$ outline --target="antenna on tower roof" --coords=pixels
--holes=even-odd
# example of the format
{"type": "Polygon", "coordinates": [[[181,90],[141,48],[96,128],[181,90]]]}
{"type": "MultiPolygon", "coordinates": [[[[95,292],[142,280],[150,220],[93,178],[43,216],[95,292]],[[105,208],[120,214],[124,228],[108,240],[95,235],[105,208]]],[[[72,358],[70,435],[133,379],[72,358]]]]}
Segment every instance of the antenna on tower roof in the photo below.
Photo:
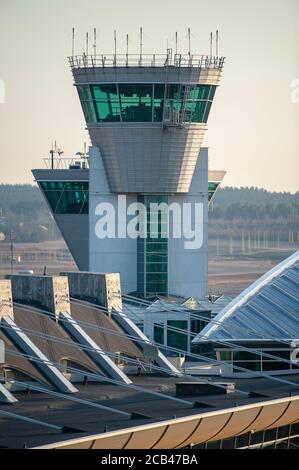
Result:
{"type": "Polygon", "coordinates": [[[216,57],[218,57],[219,47],[219,33],[217,28],[216,33],[216,57]]]}
{"type": "Polygon", "coordinates": [[[140,66],[142,62],[142,57],[143,41],[143,30],[141,26],[140,29],[140,66]]]}
{"type": "Polygon", "coordinates": [[[178,40],[178,34],[176,31],[175,36],[175,53],[177,56],[177,52],[178,40]]]}
{"type": "Polygon", "coordinates": [[[72,57],[74,56],[75,42],[75,29],[73,26],[72,31],[72,57]]]}
{"type": "Polygon", "coordinates": [[[128,60],[129,44],[129,36],[130,35],[126,34],[126,64],[128,67],[128,60]]]}
{"type": "Polygon", "coordinates": [[[116,62],[117,46],[117,37],[116,30],[114,30],[114,64],[116,67],[116,62]]]}
{"type": "Polygon", "coordinates": [[[210,55],[212,58],[213,52],[213,34],[211,31],[210,36],[210,55]]]}
{"type": "Polygon", "coordinates": [[[88,56],[89,50],[89,34],[87,31],[86,36],[86,56],[88,56]]]}
{"type": "Polygon", "coordinates": [[[188,54],[190,58],[191,56],[191,31],[189,27],[188,29],[188,54]]]}
{"type": "Polygon", "coordinates": [[[94,30],[94,42],[93,46],[94,50],[94,58],[96,61],[97,43],[97,32],[95,27],[94,30]]]}

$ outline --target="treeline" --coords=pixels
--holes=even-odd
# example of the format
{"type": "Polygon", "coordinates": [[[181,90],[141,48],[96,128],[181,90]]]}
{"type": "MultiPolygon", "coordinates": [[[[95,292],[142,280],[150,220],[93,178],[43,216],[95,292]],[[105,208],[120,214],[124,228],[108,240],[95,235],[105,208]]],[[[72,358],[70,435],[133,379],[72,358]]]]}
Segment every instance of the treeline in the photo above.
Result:
{"type": "Polygon", "coordinates": [[[217,219],[232,220],[236,219],[251,220],[271,220],[286,219],[290,222],[298,222],[299,212],[299,192],[294,194],[288,193],[269,192],[263,189],[253,188],[234,188],[228,187],[226,188],[219,188],[213,201],[210,213],[210,219],[217,219]]]}
{"type": "MultiPolygon", "coordinates": [[[[274,231],[283,230],[285,237],[289,237],[288,231],[299,232],[299,192],[294,194],[271,192],[253,187],[249,188],[237,188],[227,187],[218,189],[209,211],[210,227],[211,236],[217,235],[224,236],[229,233],[252,229],[274,231]]],[[[16,241],[33,242],[56,239],[60,236],[52,216],[38,187],[27,184],[17,185],[0,184],[0,230],[8,239],[11,228],[16,241]]]]}
{"type": "Polygon", "coordinates": [[[59,235],[56,225],[50,212],[38,187],[29,184],[15,185],[0,184],[0,232],[4,233],[7,242],[10,238],[11,234],[16,242],[39,242],[47,240],[57,239],[59,235]]]}
{"type": "Polygon", "coordinates": [[[253,188],[219,188],[212,203],[209,214],[209,218],[210,222],[209,226],[211,238],[220,238],[224,239],[232,236],[241,239],[245,232],[251,233],[259,237],[261,233],[270,240],[278,240],[294,243],[298,240],[299,226],[299,192],[294,194],[286,193],[269,192],[263,189],[253,188]]]}
{"type": "Polygon", "coordinates": [[[286,192],[271,192],[264,189],[253,187],[243,187],[239,188],[229,187],[222,188],[220,187],[217,192],[215,199],[215,205],[223,207],[236,203],[242,204],[267,205],[272,206],[284,205],[289,206],[293,204],[299,203],[299,190],[297,193],[293,194],[286,192]]]}

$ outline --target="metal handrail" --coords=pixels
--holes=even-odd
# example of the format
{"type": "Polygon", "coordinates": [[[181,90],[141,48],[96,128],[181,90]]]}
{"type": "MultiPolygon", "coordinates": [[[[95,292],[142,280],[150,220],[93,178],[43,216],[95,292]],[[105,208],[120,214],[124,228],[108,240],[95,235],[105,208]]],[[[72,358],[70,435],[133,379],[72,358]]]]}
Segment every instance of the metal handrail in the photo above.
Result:
{"type": "Polygon", "coordinates": [[[76,164],[80,165],[80,169],[88,169],[89,165],[88,158],[83,159],[79,157],[68,157],[70,158],[64,157],[56,157],[52,160],[51,156],[46,158],[43,158],[44,163],[47,169],[69,169],[70,165],[74,165],[76,164]]]}
{"type": "Polygon", "coordinates": [[[144,54],[141,61],[139,54],[113,54],[91,55],[87,55],[84,53],[81,55],[76,55],[68,57],[69,63],[72,69],[103,67],[163,67],[167,66],[179,68],[184,67],[192,68],[217,69],[221,70],[223,68],[225,57],[220,57],[205,55],[190,55],[176,54],[173,56],[170,54],[144,54]]]}

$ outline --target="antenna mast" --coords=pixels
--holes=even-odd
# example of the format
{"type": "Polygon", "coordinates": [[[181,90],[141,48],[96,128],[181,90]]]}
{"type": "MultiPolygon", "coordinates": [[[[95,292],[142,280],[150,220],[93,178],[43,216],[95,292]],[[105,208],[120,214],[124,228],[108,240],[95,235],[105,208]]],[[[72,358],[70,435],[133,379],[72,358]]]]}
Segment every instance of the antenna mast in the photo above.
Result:
{"type": "Polygon", "coordinates": [[[116,61],[117,45],[117,39],[116,30],[114,30],[114,63],[116,66],[116,61]]]}
{"type": "Polygon", "coordinates": [[[188,53],[190,59],[191,56],[191,32],[189,27],[188,29],[188,53]]]}
{"type": "Polygon", "coordinates": [[[129,44],[129,36],[130,35],[126,34],[126,64],[128,67],[128,60],[129,44]]]}
{"type": "Polygon", "coordinates": [[[50,151],[51,161],[51,169],[54,169],[54,149],[53,144],[52,142],[52,147],[50,151]]]}
{"type": "Polygon", "coordinates": [[[96,62],[97,42],[97,32],[95,27],[94,29],[94,46],[93,44],[94,52],[94,58],[96,62]]]}
{"type": "Polygon", "coordinates": [[[140,66],[142,62],[142,56],[143,40],[143,30],[141,26],[140,29],[140,66]]]}
{"type": "Polygon", "coordinates": [[[175,53],[177,56],[177,52],[178,40],[178,34],[176,31],[175,36],[175,53]]]}
{"type": "Polygon", "coordinates": [[[212,57],[213,49],[213,34],[211,31],[210,36],[210,57],[212,57]]]}
{"type": "Polygon", "coordinates": [[[89,34],[87,31],[86,36],[86,56],[88,56],[89,50],[89,34]]]}
{"type": "Polygon", "coordinates": [[[73,26],[72,31],[72,57],[74,56],[75,42],[75,29],[73,26]]]}
{"type": "Polygon", "coordinates": [[[219,33],[217,28],[216,33],[216,57],[218,57],[219,47],[219,33]]]}

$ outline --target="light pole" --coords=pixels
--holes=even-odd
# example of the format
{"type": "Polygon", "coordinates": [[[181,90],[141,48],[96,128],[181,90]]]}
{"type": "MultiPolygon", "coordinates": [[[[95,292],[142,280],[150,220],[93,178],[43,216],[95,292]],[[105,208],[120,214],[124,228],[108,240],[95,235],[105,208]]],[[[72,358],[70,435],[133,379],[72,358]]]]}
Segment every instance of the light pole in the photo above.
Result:
{"type": "MultiPolygon", "coordinates": [[[[2,229],[2,221],[3,223],[3,227],[5,224],[5,220],[6,218],[5,213],[3,209],[0,209],[0,238],[0,242],[5,241],[5,237],[6,239],[4,232],[1,231],[2,229]]],[[[3,255],[1,251],[0,254],[0,275],[2,271],[2,263],[3,255]]]]}
{"type": "Polygon", "coordinates": [[[14,265],[13,266],[14,260],[14,244],[13,231],[11,227],[10,232],[10,244],[11,260],[11,275],[13,275],[14,265]]]}

